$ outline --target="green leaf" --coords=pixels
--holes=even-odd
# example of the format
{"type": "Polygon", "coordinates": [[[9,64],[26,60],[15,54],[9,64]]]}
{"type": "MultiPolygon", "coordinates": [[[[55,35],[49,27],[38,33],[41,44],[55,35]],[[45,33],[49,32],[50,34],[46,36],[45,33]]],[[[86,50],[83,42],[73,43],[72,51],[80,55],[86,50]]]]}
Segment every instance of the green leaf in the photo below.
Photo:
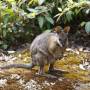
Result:
{"type": "Polygon", "coordinates": [[[84,21],[80,23],[81,28],[82,27],[87,23],[85,22],[84,21]]]}
{"type": "Polygon", "coordinates": [[[7,0],[5,1],[11,2],[15,2],[15,0],[7,0]]]}
{"type": "Polygon", "coordinates": [[[31,8],[27,8],[27,10],[31,12],[36,13],[38,12],[38,10],[31,8]]]}
{"type": "Polygon", "coordinates": [[[39,16],[38,18],[38,22],[41,29],[42,28],[44,23],[44,17],[39,16]]]}
{"type": "Polygon", "coordinates": [[[59,11],[62,12],[62,8],[58,8],[59,11]]]}
{"type": "Polygon", "coordinates": [[[87,9],[86,12],[86,14],[89,14],[90,13],[90,9],[87,9]]]}
{"type": "Polygon", "coordinates": [[[90,21],[88,21],[85,26],[85,30],[89,35],[90,31],[90,21]]]}
{"type": "Polygon", "coordinates": [[[41,5],[46,1],[44,0],[38,0],[38,4],[41,5]]]}
{"type": "Polygon", "coordinates": [[[10,9],[6,8],[5,10],[6,14],[13,16],[14,16],[14,13],[12,9],[10,9]]]}
{"type": "Polygon", "coordinates": [[[3,19],[4,24],[7,24],[9,20],[9,14],[6,14],[4,17],[4,21],[3,19]]]}
{"type": "Polygon", "coordinates": [[[49,16],[45,16],[46,20],[52,24],[54,24],[54,20],[49,16]]]}
{"type": "Polygon", "coordinates": [[[3,30],[3,37],[6,37],[7,33],[6,30],[3,30]]]}
{"type": "Polygon", "coordinates": [[[51,32],[51,29],[48,29],[44,32],[51,32]]]}
{"type": "Polygon", "coordinates": [[[4,44],[2,45],[3,49],[7,49],[8,45],[6,44],[4,44]]]}
{"type": "Polygon", "coordinates": [[[17,2],[14,0],[5,0],[11,4],[15,4],[17,2]]]}
{"type": "Polygon", "coordinates": [[[27,17],[31,19],[36,17],[36,13],[31,13],[27,14],[27,17]]]}
{"type": "Polygon", "coordinates": [[[69,23],[72,19],[72,16],[73,12],[72,11],[68,11],[66,14],[66,17],[69,23]]]}
{"type": "Polygon", "coordinates": [[[84,7],[78,8],[80,9],[76,8],[75,11],[76,15],[77,15],[81,12],[80,11],[84,9],[84,7]]]}
{"type": "Polygon", "coordinates": [[[3,43],[3,41],[0,41],[0,45],[4,44],[3,43]]]}

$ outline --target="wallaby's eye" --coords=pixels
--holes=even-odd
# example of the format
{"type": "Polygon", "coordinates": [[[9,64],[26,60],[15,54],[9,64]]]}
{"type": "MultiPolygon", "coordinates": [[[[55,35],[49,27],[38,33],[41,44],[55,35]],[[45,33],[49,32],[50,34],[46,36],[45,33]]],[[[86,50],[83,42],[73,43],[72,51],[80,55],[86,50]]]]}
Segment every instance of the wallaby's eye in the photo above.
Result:
{"type": "Polygon", "coordinates": [[[61,41],[63,40],[59,38],[59,41],[61,41]]]}
{"type": "Polygon", "coordinates": [[[60,43],[61,41],[62,46],[65,46],[66,40],[67,39],[63,39],[59,38],[60,43]]]}
{"type": "Polygon", "coordinates": [[[61,43],[65,40],[63,40],[59,38],[59,40],[61,43]]]}

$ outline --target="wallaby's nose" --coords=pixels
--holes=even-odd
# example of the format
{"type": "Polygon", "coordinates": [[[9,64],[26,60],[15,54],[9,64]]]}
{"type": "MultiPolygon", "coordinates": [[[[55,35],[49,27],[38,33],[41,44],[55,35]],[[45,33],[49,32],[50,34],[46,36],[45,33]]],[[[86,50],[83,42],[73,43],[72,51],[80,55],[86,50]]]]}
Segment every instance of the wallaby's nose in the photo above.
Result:
{"type": "Polygon", "coordinates": [[[62,44],[63,48],[65,45],[65,43],[63,41],[62,44]]]}

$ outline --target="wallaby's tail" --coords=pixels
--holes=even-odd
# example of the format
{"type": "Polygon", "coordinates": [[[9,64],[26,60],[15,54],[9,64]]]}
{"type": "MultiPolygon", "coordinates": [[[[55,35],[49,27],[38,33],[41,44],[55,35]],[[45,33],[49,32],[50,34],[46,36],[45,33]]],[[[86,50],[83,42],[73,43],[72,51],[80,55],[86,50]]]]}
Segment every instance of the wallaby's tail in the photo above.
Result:
{"type": "Polygon", "coordinates": [[[2,66],[1,65],[0,69],[4,69],[17,68],[23,68],[27,69],[31,69],[35,66],[31,63],[29,64],[13,64],[2,66]]]}

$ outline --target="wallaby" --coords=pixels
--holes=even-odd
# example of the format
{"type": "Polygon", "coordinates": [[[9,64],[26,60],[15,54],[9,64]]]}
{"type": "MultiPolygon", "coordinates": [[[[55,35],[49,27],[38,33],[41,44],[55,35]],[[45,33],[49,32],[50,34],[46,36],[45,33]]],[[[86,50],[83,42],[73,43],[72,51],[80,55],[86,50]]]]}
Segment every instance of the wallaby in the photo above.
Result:
{"type": "Polygon", "coordinates": [[[38,65],[39,67],[39,71],[37,72],[41,75],[45,74],[44,73],[44,66],[47,64],[51,65],[49,66],[49,70],[50,72],[54,70],[54,64],[57,59],[61,59],[63,57],[63,53],[64,53],[68,43],[68,33],[70,29],[70,27],[68,26],[63,29],[59,26],[57,26],[50,32],[46,32],[46,31],[36,37],[33,41],[30,46],[31,57],[32,59],[32,63],[28,64],[12,64],[0,67],[2,69],[6,69],[14,67],[17,68],[24,68],[31,69],[35,66],[38,65]]]}

